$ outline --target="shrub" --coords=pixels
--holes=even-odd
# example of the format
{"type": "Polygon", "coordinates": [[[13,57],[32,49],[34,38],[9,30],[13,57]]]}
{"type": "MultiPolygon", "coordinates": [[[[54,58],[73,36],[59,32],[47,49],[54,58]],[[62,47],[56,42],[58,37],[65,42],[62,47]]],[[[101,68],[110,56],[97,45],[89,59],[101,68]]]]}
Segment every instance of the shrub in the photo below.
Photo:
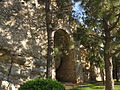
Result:
{"type": "Polygon", "coordinates": [[[27,81],[27,82],[22,84],[18,90],[65,90],[65,87],[59,82],[55,80],[47,79],[38,78],[38,79],[27,81]]]}

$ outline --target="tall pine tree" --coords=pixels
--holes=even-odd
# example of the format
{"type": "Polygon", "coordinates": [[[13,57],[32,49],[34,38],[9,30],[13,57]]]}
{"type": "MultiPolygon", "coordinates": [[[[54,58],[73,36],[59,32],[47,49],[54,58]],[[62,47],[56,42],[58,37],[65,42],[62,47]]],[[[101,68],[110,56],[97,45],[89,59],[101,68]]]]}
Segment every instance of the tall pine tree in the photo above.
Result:
{"type": "Polygon", "coordinates": [[[93,36],[101,38],[103,40],[104,58],[105,65],[106,81],[106,85],[105,89],[108,90],[114,90],[114,86],[113,75],[112,70],[113,72],[113,65],[112,60],[113,56],[120,52],[120,43],[119,41],[115,41],[118,40],[115,38],[120,37],[118,34],[120,30],[120,4],[119,6],[120,1],[118,0],[76,0],[81,2],[81,6],[82,6],[85,12],[84,13],[83,20],[83,24],[85,24],[85,28],[89,28],[88,29],[95,32],[93,36]]]}

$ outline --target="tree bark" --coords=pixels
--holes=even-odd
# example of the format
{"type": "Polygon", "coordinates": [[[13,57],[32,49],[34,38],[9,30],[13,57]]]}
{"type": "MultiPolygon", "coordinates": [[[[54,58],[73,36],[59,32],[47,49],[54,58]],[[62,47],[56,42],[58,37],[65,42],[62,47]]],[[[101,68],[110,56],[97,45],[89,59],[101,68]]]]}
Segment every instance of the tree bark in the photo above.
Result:
{"type": "Polygon", "coordinates": [[[105,41],[104,54],[105,68],[106,77],[105,90],[114,90],[114,86],[113,73],[113,66],[111,54],[110,45],[111,40],[110,37],[110,31],[106,29],[105,32],[105,41]]]}
{"type": "Polygon", "coordinates": [[[50,11],[51,0],[46,0],[45,6],[46,18],[46,25],[47,31],[47,35],[48,39],[47,37],[48,44],[47,53],[47,66],[46,77],[48,78],[52,78],[52,68],[53,54],[53,45],[52,32],[52,30],[53,32],[51,23],[52,21],[52,17],[50,11]]]}
{"type": "Polygon", "coordinates": [[[106,77],[105,90],[114,90],[114,86],[113,73],[112,74],[113,68],[112,61],[112,57],[107,57],[106,55],[105,60],[105,69],[106,77]]]}
{"type": "Polygon", "coordinates": [[[111,34],[109,28],[108,22],[104,16],[103,21],[104,35],[105,33],[104,40],[105,38],[104,47],[104,55],[105,69],[106,79],[105,86],[105,90],[114,90],[114,86],[113,73],[113,66],[111,52],[110,46],[111,40],[111,34]]]}

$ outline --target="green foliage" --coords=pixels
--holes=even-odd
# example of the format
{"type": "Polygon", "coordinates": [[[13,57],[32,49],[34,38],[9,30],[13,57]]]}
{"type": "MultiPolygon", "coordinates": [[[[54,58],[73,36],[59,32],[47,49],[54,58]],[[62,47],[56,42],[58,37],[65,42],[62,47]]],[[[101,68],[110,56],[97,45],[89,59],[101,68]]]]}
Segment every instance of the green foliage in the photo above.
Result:
{"type": "Polygon", "coordinates": [[[82,18],[80,19],[83,19],[84,23],[85,24],[90,28],[95,28],[95,27],[100,30],[102,31],[103,29],[103,17],[106,21],[107,23],[108,21],[108,25],[110,25],[110,27],[115,25],[113,23],[116,21],[117,17],[118,13],[119,15],[119,11],[120,9],[118,5],[119,1],[120,0],[76,0],[81,2],[81,6],[84,10],[84,12],[82,12],[86,15],[82,18]]]}
{"type": "Polygon", "coordinates": [[[55,80],[47,79],[38,78],[38,79],[28,81],[20,86],[19,90],[65,90],[65,87],[59,82],[55,80]]]}
{"type": "Polygon", "coordinates": [[[88,60],[95,66],[103,68],[102,67],[104,66],[103,61],[103,52],[104,52],[101,46],[103,44],[102,40],[97,37],[95,37],[96,32],[93,31],[85,28],[80,27],[82,28],[78,28],[76,32],[73,34],[75,42],[76,41],[80,41],[80,45],[81,44],[87,49],[88,53],[87,60],[88,60]]]}
{"type": "MultiPolygon", "coordinates": [[[[105,47],[105,42],[106,38],[109,38],[105,36],[106,29],[109,29],[110,33],[111,34],[109,39],[111,39],[110,46],[109,50],[106,51],[111,51],[115,52],[115,48],[116,50],[120,47],[120,42],[119,44],[120,38],[120,29],[119,31],[120,26],[119,17],[120,17],[119,6],[118,7],[119,0],[73,0],[75,1],[79,1],[81,2],[81,6],[79,7],[82,7],[84,11],[84,14],[83,18],[81,18],[83,22],[83,26],[85,26],[81,28],[81,27],[75,32],[74,36],[77,41],[79,40],[82,45],[87,48],[89,53],[88,60],[92,61],[94,63],[100,60],[104,58],[104,55],[103,55],[105,47]],[[105,24],[106,21],[106,26],[105,24]],[[108,28],[105,28],[106,27],[108,28]]],[[[96,63],[96,65],[100,65],[102,64],[98,64],[96,63]]]]}
{"type": "Polygon", "coordinates": [[[57,6],[58,6],[58,10],[56,14],[56,16],[58,19],[62,19],[66,17],[66,15],[69,16],[71,16],[71,8],[70,10],[71,6],[70,3],[71,5],[71,0],[56,0],[57,6]]]}
{"type": "Polygon", "coordinates": [[[66,6],[68,3],[69,2],[71,1],[69,0],[56,0],[58,6],[62,8],[66,6]]]}

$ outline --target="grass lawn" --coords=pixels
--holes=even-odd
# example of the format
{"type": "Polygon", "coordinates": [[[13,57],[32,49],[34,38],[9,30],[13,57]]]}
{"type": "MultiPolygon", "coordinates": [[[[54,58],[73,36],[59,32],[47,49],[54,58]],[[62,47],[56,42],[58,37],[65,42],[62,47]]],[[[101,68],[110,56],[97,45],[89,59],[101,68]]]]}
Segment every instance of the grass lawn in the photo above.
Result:
{"type": "MultiPolygon", "coordinates": [[[[101,82],[90,82],[88,83],[84,83],[80,85],[76,88],[74,89],[70,89],[73,90],[105,90],[104,87],[103,83],[101,82]]],[[[115,90],[120,90],[120,82],[115,82],[115,90]]]]}

